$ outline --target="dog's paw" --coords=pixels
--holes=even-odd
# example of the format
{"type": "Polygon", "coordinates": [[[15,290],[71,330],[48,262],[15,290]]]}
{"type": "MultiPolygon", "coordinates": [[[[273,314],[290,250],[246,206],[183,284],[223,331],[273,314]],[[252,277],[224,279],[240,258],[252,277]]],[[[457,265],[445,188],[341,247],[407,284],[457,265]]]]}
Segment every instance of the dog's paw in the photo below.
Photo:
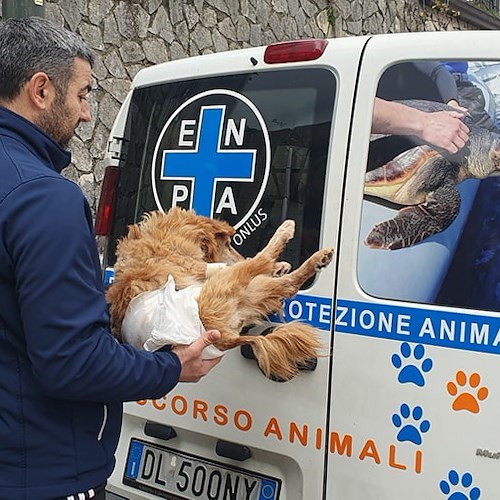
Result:
{"type": "Polygon", "coordinates": [[[280,277],[285,275],[288,274],[292,267],[290,263],[283,261],[279,262],[277,262],[274,267],[272,275],[274,277],[280,277]]]}
{"type": "Polygon", "coordinates": [[[315,254],[317,258],[316,266],[316,270],[318,271],[323,268],[329,265],[331,262],[333,258],[334,252],[333,248],[325,248],[321,250],[320,250],[315,254]]]}
{"type": "Polygon", "coordinates": [[[281,236],[287,241],[288,241],[293,238],[295,230],[295,223],[292,219],[287,219],[279,226],[276,232],[276,235],[280,235],[281,236]]]}

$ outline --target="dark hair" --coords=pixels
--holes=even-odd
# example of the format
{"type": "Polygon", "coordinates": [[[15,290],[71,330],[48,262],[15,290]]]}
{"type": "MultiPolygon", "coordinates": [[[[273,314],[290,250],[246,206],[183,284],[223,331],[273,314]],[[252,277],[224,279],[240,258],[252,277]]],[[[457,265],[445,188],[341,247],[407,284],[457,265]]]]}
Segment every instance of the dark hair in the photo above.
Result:
{"type": "Polygon", "coordinates": [[[68,83],[72,75],[72,66],[75,58],[80,58],[88,62],[92,66],[94,62],[94,56],[91,50],[78,36],[46,19],[36,17],[18,18],[11,18],[0,22],[0,100],[10,101],[18,95],[23,85],[36,73],[41,71],[47,74],[59,91],[65,92],[68,83]]]}

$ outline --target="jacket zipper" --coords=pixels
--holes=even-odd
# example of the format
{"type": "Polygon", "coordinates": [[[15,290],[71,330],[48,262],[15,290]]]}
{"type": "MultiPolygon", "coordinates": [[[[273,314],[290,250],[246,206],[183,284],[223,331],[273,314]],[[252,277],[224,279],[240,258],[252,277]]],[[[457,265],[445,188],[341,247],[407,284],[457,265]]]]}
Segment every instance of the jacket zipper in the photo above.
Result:
{"type": "Polygon", "coordinates": [[[97,441],[101,441],[102,439],[103,433],[107,422],[108,414],[108,408],[107,404],[104,404],[103,407],[103,419],[99,432],[97,436],[97,441]]]}

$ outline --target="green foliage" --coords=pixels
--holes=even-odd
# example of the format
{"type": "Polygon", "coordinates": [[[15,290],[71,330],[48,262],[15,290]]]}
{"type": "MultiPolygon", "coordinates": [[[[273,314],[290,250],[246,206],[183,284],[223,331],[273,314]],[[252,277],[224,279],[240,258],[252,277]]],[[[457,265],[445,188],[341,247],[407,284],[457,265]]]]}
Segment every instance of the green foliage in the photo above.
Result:
{"type": "Polygon", "coordinates": [[[433,13],[439,14],[437,20],[439,23],[439,17],[443,15],[454,18],[461,15],[460,11],[450,8],[448,0],[432,0],[432,2],[427,2],[424,0],[422,0],[422,6],[424,10],[421,10],[419,13],[420,18],[424,21],[431,20],[433,19],[432,14],[433,13]],[[430,11],[426,8],[426,4],[430,4],[430,11]]]}
{"type": "Polygon", "coordinates": [[[460,16],[460,11],[455,10],[450,8],[449,6],[449,2],[445,0],[433,0],[431,6],[431,8],[441,14],[444,14],[452,17],[456,17],[460,16]]]}
{"type": "Polygon", "coordinates": [[[333,0],[329,0],[328,4],[327,13],[327,17],[328,23],[332,29],[333,31],[335,28],[336,21],[337,19],[339,14],[333,3],[333,0]]]}

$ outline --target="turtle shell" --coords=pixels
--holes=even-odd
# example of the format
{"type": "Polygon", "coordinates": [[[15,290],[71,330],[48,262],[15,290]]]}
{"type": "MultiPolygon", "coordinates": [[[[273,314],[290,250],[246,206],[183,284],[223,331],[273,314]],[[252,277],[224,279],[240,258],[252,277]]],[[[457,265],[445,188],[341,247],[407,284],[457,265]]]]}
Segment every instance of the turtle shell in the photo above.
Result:
{"type": "Polygon", "coordinates": [[[416,196],[421,189],[421,182],[415,178],[428,169],[426,167],[440,157],[439,153],[427,146],[417,146],[399,155],[392,160],[382,166],[371,171],[367,172],[365,179],[365,193],[371,195],[386,199],[401,204],[412,204],[419,203],[423,200],[421,195],[416,196]],[[415,187],[415,183],[419,185],[419,190],[411,190],[409,184],[415,187]]]}

